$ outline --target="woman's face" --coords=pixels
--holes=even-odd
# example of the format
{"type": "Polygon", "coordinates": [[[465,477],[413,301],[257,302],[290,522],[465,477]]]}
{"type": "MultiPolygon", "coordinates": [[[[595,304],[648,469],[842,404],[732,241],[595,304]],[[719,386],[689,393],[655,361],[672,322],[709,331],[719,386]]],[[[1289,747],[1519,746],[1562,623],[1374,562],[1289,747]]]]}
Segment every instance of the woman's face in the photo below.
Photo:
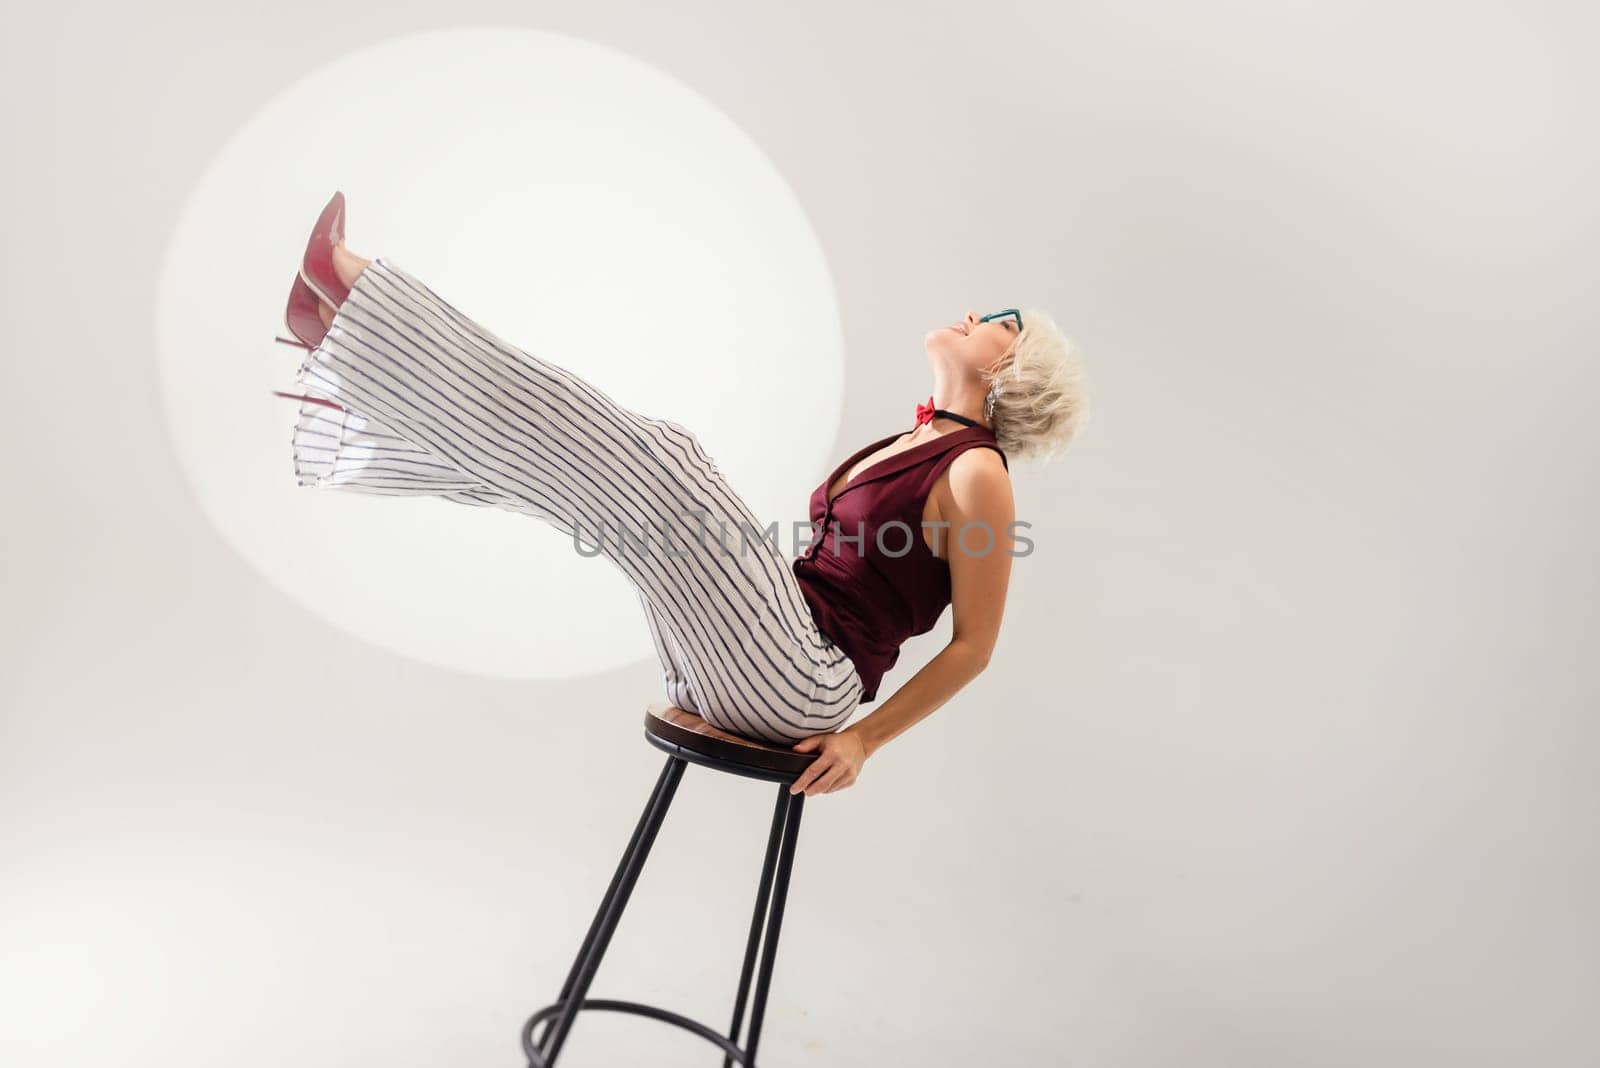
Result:
{"type": "Polygon", "coordinates": [[[925,338],[925,347],[931,360],[950,361],[970,371],[975,378],[981,370],[994,370],[996,364],[1007,351],[1017,336],[1018,328],[1016,319],[1009,317],[980,321],[982,317],[969,311],[964,318],[950,325],[931,331],[925,338]]]}

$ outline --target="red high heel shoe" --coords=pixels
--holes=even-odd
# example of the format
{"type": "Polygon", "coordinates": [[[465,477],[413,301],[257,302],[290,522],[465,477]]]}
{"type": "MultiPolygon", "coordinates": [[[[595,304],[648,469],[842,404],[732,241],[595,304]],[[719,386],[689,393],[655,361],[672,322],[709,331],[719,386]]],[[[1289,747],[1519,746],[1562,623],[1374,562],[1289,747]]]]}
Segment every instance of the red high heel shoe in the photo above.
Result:
{"type": "MultiPolygon", "coordinates": [[[[335,245],[342,244],[345,204],[342,192],[336,191],[320,215],[314,227],[292,286],[285,312],[285,325],[294,338],[275,337],[275,341],[309,350],[316,348],[325,338],[328,328],[320,316],[320,302],[336,308],[349,296],[349,288],[339,281],[333,266],[332,251],[335,245]]],[[[318,404],[344,412],[344,407],[326,399],[272,390],[272,395],[318,404]]]]}
{"type": "Polygon", "coordinates": [[[276,341],[310,350],[321,344],[326,335],[328,327],[320,316],[320,301],[298,272],[294,278],[285,312],[285,325],[293,337],[276,336],[276,341]]]}
{"type": "Polygon", "coordinates": [[[345,202],[342,192],[336,191],[319,216],[309,239],[289,297],[284,321],[292,337],[275,337],[282,343],[310,349],[320,344],[328,330],[319,313],[319,301],[337,309],[349,295],[349,288],[340,281],[333,266],[332,249],[343,242],[345,202]]]}
{"type": "Polygon", "coordinates": [[[336,191],[318,218],[307,244],[300,270],[301,276],[317,297],[334,308],[340,307],[349,294],[349,288],[340,281],[333,265],[333,248],[344,241],[345,201],[342,192],[336,191]]]}

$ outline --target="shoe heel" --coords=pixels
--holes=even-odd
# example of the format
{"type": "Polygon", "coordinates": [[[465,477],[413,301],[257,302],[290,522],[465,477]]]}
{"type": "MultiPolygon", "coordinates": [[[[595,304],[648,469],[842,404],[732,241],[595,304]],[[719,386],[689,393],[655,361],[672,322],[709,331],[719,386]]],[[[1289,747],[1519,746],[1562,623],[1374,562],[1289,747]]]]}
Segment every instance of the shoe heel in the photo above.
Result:
{"type": "Polygon", "coordinates": [[[333,408],[340,411],[346,411],[344,407],[326,399],[271,390],[271,393],[275,396],[309,402],[333,408]]]}

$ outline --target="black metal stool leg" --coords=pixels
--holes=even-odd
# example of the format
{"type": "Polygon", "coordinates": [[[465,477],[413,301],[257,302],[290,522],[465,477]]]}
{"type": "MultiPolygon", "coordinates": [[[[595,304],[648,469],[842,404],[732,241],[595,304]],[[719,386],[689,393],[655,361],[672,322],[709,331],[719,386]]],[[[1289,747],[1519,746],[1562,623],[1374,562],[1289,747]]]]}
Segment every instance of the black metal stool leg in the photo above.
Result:
{"type": "Polygon", "coordinates": [[[559,1002],[563,1005],[560,1015],[550,1023],[536,1044],[544,1065],[553,1065],[583,1001],[663,821],[687,762],[677,756],[669,756],[637,826],[564,984],[559,1002]]]}
{"type": "Polygon", "coordinates": [[[777,862],[776,877],[763,946],[760,968],[756,983],[754,1008],[751,1015],[749,1040],[746,1048],[746,1064],[754,1065],[770,986],[785,903],[796,850],[797,841],[805,794],[789,795],[787,784],[778,789],[788,800],[782,839],[777,862]]]}
{"type": "MultiPolygon", "coordinates": [[[[737,1046],[748,999],[764,922],[768,913],[775,866],[789,804],[788,785],[779,787],[761,875],[736,996],[736,1003],[728,1036],[729,1040],[737,1046]]],[[[733,1068],[733,1058],[725,1055],[724,1068],[733,1068]]]]}

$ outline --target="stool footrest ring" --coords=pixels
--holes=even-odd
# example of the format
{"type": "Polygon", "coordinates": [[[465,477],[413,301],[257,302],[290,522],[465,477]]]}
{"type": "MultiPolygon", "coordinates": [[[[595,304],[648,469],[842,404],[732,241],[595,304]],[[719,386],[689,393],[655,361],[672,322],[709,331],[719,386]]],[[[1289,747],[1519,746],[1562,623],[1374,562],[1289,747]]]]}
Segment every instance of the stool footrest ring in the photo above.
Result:
{"type": "MultiPolygon", "coordinates": [[[[704,1024],[678,1013],[658,1007],[630,1001],[610,999],[586,999],[578,1005],[579,1011],[592,1010],[623,1012],[653,1018],[691,1032],[721,1048],[727,1056],[740,1065],[748,1065],[746,1052],[724,1036],[704,1024]]],[[[535,1012],[524,1024],[522,1032],[522,1047],[529,1061],[529,1068],[547,1068],[547,1063],[536,1047],[532,1037],[535,1029],[539,1024],[560,1014],[566,1003],[557,1001],[535,1012]]]]}

